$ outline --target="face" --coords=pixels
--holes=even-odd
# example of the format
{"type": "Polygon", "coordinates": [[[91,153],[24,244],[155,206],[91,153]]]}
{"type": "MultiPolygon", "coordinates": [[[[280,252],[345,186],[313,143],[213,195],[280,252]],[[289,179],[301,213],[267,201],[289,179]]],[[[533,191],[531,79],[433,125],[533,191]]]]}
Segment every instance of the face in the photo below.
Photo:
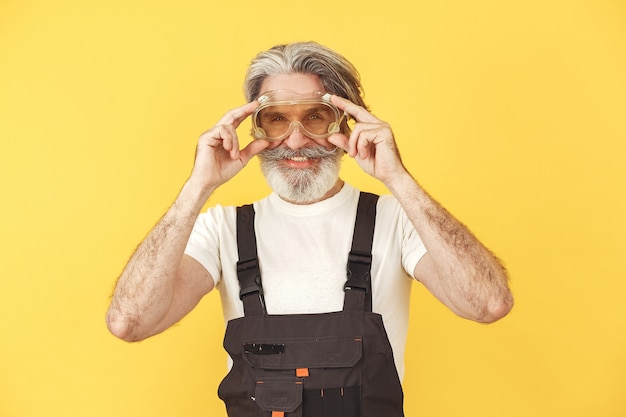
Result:
{"type": "MultiPolygon", "coordinates": [[[[337,192],[341,184],[338,177],[340,164],[343,151],[335,147],[325,139],[314,139],[308,136],[303,129],[295,128],[290,134],[281,141],[274,141],[270,147],[259,154],[262,170],[270,186],[277,193],[285,200],[300,204],[312,203],[328,197],[337,192]]],[[[318,91],[325,91],[318,76],[310,74],[283,74],[266,78],[261,87],[261,93],[277,90],[287,90],[300,94],[306,94],[318,91]]]]}

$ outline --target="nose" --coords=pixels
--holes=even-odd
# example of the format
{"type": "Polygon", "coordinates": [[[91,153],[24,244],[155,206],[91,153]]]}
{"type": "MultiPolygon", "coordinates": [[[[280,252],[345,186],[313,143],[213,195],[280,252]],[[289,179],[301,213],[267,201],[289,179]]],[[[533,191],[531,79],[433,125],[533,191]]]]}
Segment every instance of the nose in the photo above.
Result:
{"type": "Polygon", "coordinates": [[[305,146],[311,139],[304,135],[301,129],[298,125],[294,125],[291,130],[289,136],[284,140],[284,144],[291,149],[296,150],[301,148],[305,146]]]}

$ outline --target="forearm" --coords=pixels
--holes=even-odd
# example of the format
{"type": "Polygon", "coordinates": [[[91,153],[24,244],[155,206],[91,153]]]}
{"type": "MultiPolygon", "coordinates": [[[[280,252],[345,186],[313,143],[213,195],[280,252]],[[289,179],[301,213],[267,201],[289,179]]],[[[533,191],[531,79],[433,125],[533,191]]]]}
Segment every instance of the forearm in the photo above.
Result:
{"type": "Polygon", "coordinates": [[[329,142],[343,149],[354,158],[363,170],[379,180],[391,191],[400,203],[422,240],[428,252],[419,262],[414,273],[427,287],[438,298],[459,315],[478,321],[494,321],[508,313],[512,305],[512,297],[508,288],[506,271],[495,257],[474,237],[470,231],[427,194],[410,175],[403,165],[389,124],[375,117],[364,108],[333,94],[332,103],[342,110],[352,115],[357,122],[349,137],[339,134],[328,137],[329,142]]]}
{"type": "Polygon", "coordinates": [[[513,299],[508,286],[508,277],[505,269],[496,257],[460,222],[430,196],[408,173],[395,177],[388,187],[398,200],[423,241],[428,251],[429,265],[415,271],[430,275],[419,277],[432,292],[460,316],[481,322],[489,322],[494,321],[506,315],[513,305],[513,299]]]}
{"type": "Polygon", "coordinates": [[[195,221],[204,203],[213,190],[198,186],[189,181],[183,187],[174,203],[137,248],[118,280],[107,316],[107,324],[112,333],[121,338],[128,341],[140,340],[150,335],[167,314],[173,303],[178,269],[188,240],[195,221]]]}

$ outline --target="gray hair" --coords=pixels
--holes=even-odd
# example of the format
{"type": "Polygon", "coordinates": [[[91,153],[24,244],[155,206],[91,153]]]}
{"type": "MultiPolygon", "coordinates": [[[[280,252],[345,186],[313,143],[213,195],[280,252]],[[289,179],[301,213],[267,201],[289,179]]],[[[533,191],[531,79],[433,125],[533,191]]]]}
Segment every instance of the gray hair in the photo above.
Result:
{"type": "Polygon", "coordinates": [[[359,72],[345,57],[330,49],[315,42],[297,42],[289,44],[277,45],[266,51],[259,53],[252,61],[245,76],[244,91],[248,103],[254,100],[261,94],[260,88],[263,82],[267,77],[282,74],[299,73],[317,75],[327,92],[343,97],[362,107],[367,108],[362,97],[362,89],[359,72]]]}

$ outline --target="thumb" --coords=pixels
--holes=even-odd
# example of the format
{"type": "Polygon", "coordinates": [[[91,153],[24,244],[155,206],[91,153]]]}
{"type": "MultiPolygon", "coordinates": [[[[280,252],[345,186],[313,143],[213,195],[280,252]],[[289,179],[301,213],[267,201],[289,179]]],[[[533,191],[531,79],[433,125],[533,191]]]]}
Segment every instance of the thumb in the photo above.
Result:
{"type": "Polygon", "coordinates": [[[265,140],[254,140],[248,144],[245,148],[240,151],[240,157],[245,165],[247,164],[251,158],[270,146],[270,142],[265,140]]]}
{"type": "Polygon", "coordinates": [[[340,133],[336,133],[327,138],[327,141],[333,145],[338,147],[342,149],[347,152],[348,150],[349,139],[344,134],[340,133]]]}

